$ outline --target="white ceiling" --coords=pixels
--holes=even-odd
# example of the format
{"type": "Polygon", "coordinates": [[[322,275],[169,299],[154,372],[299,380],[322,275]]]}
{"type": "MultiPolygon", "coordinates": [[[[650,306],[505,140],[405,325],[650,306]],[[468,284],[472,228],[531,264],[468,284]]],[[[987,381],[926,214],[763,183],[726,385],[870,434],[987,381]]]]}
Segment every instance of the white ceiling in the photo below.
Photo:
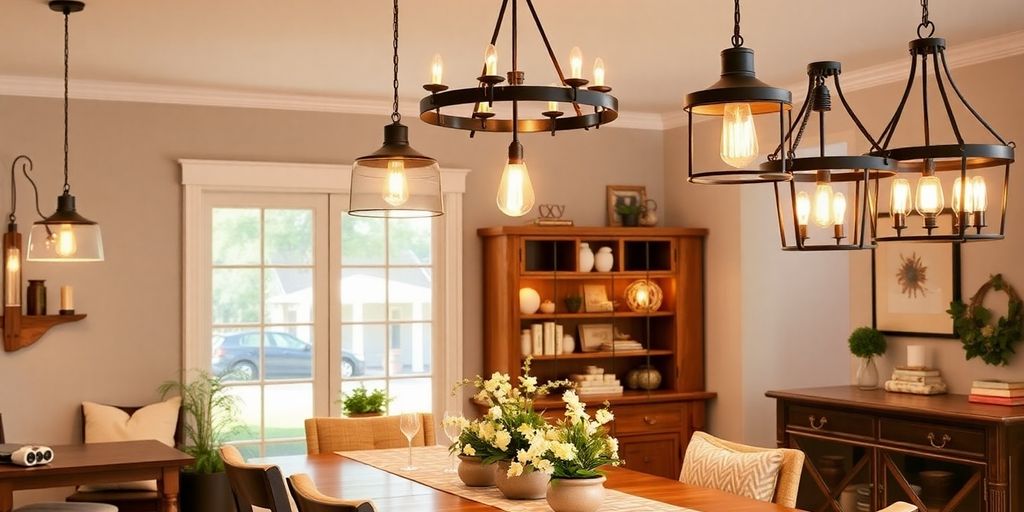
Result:
{"type": "MultiPolygon", "coordinates": [[[[82,79],[261,92],[384,100],[390,96],[391,1],[376,0],[90,0],[86,11],[72,16],[72,79],[82,79]]],[[[728,46],[732,28],[732,2],[725,0],[534,0],[559,59],[566,59],[571,46],[581,46],[587,62],[602,56],[622,111],[663,113],[678,110],[684,95],[714,82],[719,72],[718,51],[728,46]]],[[[903,58],[920,18],[920,4],[913,0],[748,0],[744,3],[743,32],[748,47],[756,49],[759,78],[782,87],[802,81],[806,63],[815,60],[842,60],[846,71],[903,58]]],[[[501,0],[403,0],[402,5],[402,98],[414,101],[424,94],[419,85],[427,81],[432,54],[442,53],[446,66],[445,82],[457,86],[473,85],[501,0]]],[[[0,22],[0,75],[58,78],[61,74],[61,17],[47,8],[45,0],[5,0],[0,22]]],[[[934,0],[930,8],[939,36],[948,38],[952,55],[959,44],[1024,29],[1024,0],[934,0]]],[[[520,19],[521,66],[529,83],[553,83],[554,75],[525,6],[520,19]]],[[[509,66],[507,27],[499,44],[502,70],[509,66]]]]}

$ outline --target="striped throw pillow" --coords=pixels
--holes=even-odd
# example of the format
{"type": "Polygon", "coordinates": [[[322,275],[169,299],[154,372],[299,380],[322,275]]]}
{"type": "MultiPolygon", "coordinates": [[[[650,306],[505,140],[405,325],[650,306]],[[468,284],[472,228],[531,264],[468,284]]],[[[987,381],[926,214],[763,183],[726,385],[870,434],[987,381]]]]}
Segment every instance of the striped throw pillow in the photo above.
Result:
{"type": "Polygon", "coordinates": [[[737,452],[714,443],[714,438],[702,432],[695,432],[686,451],[685,458],[680,480],[685,483],[697,486],[711,488],[761,501],[770,502],[774,495],[776,484],[783,460],[783,454],[778,449],[752,453],[737,452]]]}

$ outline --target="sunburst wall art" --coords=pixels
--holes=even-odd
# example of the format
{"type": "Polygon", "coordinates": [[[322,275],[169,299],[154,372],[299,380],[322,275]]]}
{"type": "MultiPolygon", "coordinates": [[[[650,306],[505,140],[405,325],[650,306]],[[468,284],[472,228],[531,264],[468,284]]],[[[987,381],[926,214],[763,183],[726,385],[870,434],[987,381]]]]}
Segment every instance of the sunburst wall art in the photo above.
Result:
{"type": "Polygon", "coordinates": [[[960,251],[958,245],[938,243],[932,244],[891,242],[879,244],[873,253],[872,263],[873,269],[874,316],[876,328],[885,333],[909,336],[955,337],[952,319],[945,313],[952,301],[960,299],[960,251]]]}

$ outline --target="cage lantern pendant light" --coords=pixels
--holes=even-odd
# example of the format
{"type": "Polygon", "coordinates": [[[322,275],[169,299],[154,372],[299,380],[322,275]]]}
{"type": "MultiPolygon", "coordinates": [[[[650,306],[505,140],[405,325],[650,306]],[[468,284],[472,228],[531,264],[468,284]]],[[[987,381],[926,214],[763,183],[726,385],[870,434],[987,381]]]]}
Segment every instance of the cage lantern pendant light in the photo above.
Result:
{"type": "Polygon", "coordinates": [[[888,157],[898,161],[898,175],[892,179],[889,189],[889,222],[879,222],[879,233],[884,226],[889,231],[876,237],[877,242],[903,241],[939,241],[962,242],[1004,239],[1010,169],[1015,157],[1015,144],[1002,138],[967,100],[953,79],[946,58],[946,39],[934,37],[935,25],[929,18],[928,0],[921,0],[922,18],[917,30],[918,38],[910,42],[911,66],[908,82],[897,109],[880,136],[882,148],[872,151],[871,155],[888,157]],[[900,122],[918,74],[920,67],[924,145],[894,148],[889,147],[900,122]],[[931,112],[929,101],[929,78],[934,81],[949,125],[956,140],[956,144],[935,144],[932,139],[931,112]],[[983,144],[965,142],[961,126],[953,112],[953,105],[947,87],[951,89],[965,109],[998,143],[983,144]],[[989,225],[987,216],[991,196],[1000,209],[997,228],[989,225]],[[988,185],[1002,179],[1002,190],[989,195],[988,185]],[[943,186],[950,186],[950,203],[946,201],[943,186]],[[921,217],[920,224],[909,219],[916,211],[921,217]],[[940,225],[940,219],[948,214],[950,225],[940,225]],[[946,184],[939,178],[944,175],[954,180],[946,184]],[[919,175],[916,185],[912,185],[909,178],[919,175]],[[929,76],[929,61],[933,72],[929,76]]]}
{"type": "MultiPolygon", "coordinates": [[[[792,108],[792,96],[789,90],[772,87],[757,79],[754,70],[754,51],[743,46],[744,40],[740,32],[740,0],[734,0],[734,32],[732,38],[732,47],[721,51],[722,71],[720,80],[707,88],[687,95],[684,108],[688,115],[688,179],[691,183],[706,184],[741,184],[780,181],[788,181],[791,177],[787,172],[766,172],[752,165],[759,155],[759,147],[755,124],[755,116],[766,114],[778,114],[779,147],[784,144],[785,126],[785,113],[792,108]],[[719,153],[723,162],[733,169],[695,171],[693,155],[694,143],[694,114],[722,118],[722,127],[719,153]]],[[[788,158],[784,152],[782,158],[788,158]]]]}
{"type": "Polygon", "coordinates": [[[793,176],[789,183],[774,182],[781,243],[784,250],[817,251],[873,249],[874,219],[880,178],[895,175],[896,162],[881,156],[856,155],[826,156],[826,114],[832,110],[832,96],[827,84],[830,77],[843,108],[874,151],[881,148],[866,129],[846,100],[840,85],[841,63],[833,61],[809,63],[807,70],[809,78],[806,99],[785,138],[788,146],[779,146],[760,167],[764,172],[771,174],[789,173],[793,176]],[[797,153],[811,119],[816,114],[818,127],[818,156],[798,157],[797,153]],[[791,219],[790,237],[787,237],[786,206],[780,189],[788,189],[788,208],[791,219]],[[846,194],[853,192],[853,214],[847,223],[848,204],[846,194]],[[834,184],[847,187],[846,192],[833,190],[834,184]],[[783,152],[788,153],[789,159],[778,159],[783,152]],[[853,230],[846,230],[847,224],[852,224],[853,230]]]}
{"type": "Polygon", "coordinates": [[[56,211],[52,215],[34,223],[29,236],[27,259],[33,261],[77,262],[102,261],[104,257],[100,225],[77,213],[75,197],[71,193],[69,182],[69,49],[69,20],[72,13],[83,11],[85,6],[84,2],[73,0],[54,0],[49,2],[49,8],[64,15],[64,177],[63,193],[58,198],[56,211]]]}
{"type": "Polygon", "coordinates": [[[510,145],[496,200],[499,209],[506,215],[516,217],[524,215],[530,211],[534,202],[534,193],[523,155],[523,147],[518,138],[520,133],[548,132],[552,134],[566,130],[598,128],[618,118],[618,102],[605,82],[605,69],[603,59],[595,59],[592,81],[583,78],[583,56],[579,48],[573,48],[570,54],[570,73],[564,73],[556,57],[532,0],[502,0],[493,33],[484,55],[484,65],[476,86],[451,90],[443,82],[443,60],[436,55],[432,64],[432,82],[423,86],[430,94],[420,101],[420,118],[426,123],[441,127],[469,131],[471,137],[477,132],[513,133],[513,139],[510,145]],[[519,3],[525,3],[538,30],[560,85],[525,85],[525,72],[518,67],[519,3]],[[511,45],[512,69],[503,76],[498,71],[498,53],[496,47],[505,16],[511,10],[511,45]],[[498,115],[494,108],[496,103],[511,105],[511,116],[498,115]],[[530,104],[537,104],[541,112],[533,117],[526,107],[530,104]],[[564,113],[559,104],[569,104],[564,113]]]}
{"type": "Polygon", "coordinates": [[[410,146],[407,126],[402,124],[399,109],[399,1],[393,1],[393,111],[391,117],[392,123],[386,126],[383,146],[374,153],[357,159],[352,168],[351,179],[349,215],[365,217],[386,217],[417,218],[438,216],[444,214],[440,177],[440,169],[436,160],[420,153],[410,146]]]}

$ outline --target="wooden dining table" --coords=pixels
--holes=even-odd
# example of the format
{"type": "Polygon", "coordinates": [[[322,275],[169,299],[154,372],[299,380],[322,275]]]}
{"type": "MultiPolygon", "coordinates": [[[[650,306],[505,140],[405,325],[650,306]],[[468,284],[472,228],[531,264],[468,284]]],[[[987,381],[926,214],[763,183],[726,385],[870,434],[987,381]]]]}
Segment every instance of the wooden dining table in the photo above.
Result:
{"type": "MultiPolygon", "coordinates": [[[[253,462],[278,465],[285,476],[300,473],[307,473],[323,494],[344,499],[372,499],[379,512],[432,512],[447,511],[470,512],[495,512],[497,508],[441,491],[374,467],[336,454],[320,454],[263,458],[253,462]]],[[[605,487],[625,493],[704,512],[722,511],[737,512],[782,512],[795,510],[783,506],[754,500],[711,489],[688,485],[677,481],[621,468],[608,468],[605,487]]]]}

